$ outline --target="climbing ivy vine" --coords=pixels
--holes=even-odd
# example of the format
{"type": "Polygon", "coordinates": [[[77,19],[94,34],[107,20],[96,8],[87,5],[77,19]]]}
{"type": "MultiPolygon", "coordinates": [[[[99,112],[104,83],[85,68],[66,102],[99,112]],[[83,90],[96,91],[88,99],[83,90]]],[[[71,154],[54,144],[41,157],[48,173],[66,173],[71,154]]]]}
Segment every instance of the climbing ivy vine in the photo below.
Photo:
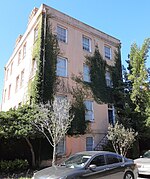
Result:
{"type": "Polygon", "coordinates": [[[43,42],[43,16],[39,16],[39,23],[37,27],[38,31],[38,36],[35,42],[34,43],[32,54],[32,59],[36,65],[37,68],[35,74],[34,78],[30,80],[28,88],[30,88],[29,89],[28,93],[29,91],[30,103],[32,99],[32,103],[40,103],[42,100],[42,90],[43,74],[43,61],[42,56],[43,54],[41,49],[43,42]]]}
{"type": "Polygon", "coordinates": [[[71,91],[71,94],[73,98],[72,107],[70,112],[74,114],[74,118],[72,122],[71,123],[71,127],[68,131],[67,134],[70,135],[82,135],[86,133],[87,128],[87,124],[88,124],[85,120],[85,110],[86,110],[85,108],[84,101],[86,93],[86,89],[82,89],[84,88],[80,85],[79,84],[75,84],[77,85],[73,87],[71,91]]]}
{"type": "MultiPolygon", "coordinates": [[[[53,102],[54,97],[56,94],[58,85],[60,85],[59,80],[56,75],[56,71],[57,57],[59,55],[60,51],[58,43],[57,38],[52,32],[51,26],[48,20],[50,16],[48,14],[45,22],[45,17],[46,16],[42,15],[38,27],[38,37],[34,45],[32,55],[32,57],[35,61],[36,59],[37,67],[36,73],[32,81],[30,81],[29,88],[29,95],[32,100],[32,103],[35,104],[43,103],[47,103],[48,101],[53,102]]],[[[70,111],[70,113],[74,113],[75,116],[73,121],[72,122],[71,127],[67,134],[71,135],[84,134],[86,130],[85,113],[85,108],[83,100],[83,96],[80,92],[79,88],[74,89],[70,91],[71,96],[72,94],[73,100],[72,107],[70,111]]]]}
{"type": "Polygon", "coordinates": [[[42,103],[40,102],[45,103],[53,100],[53,97],[56,90],[55,91],[56,79],[56,71],[57,57],[59,53],[59,49],[58,42],[56,37],[53,33],[52,35],[52,30],[50,25],[48,21],[49,16],[45,17],[44,13],[41,17],[38,27],[38,37],[34,45],[32,54],[32,58],[36,61],[37,67],[36,73],[33,80],[30,83],[30,98],[32,98],[32,103],[37,103],[35,104],[42,103]]]}
{"type": "Polygon", "coordinates": [[[114,66],[109,66],[103,58],[99,51],[98,46],[96,46],[95,49],[94,54],[91,56],[86,56],[86,64],[88,65],[89,69],[90,77],[91,81],[89,82],[87,82],[83,81],[81,77],[78,77],[74,78],[76,82],[81,83],[82,83],[83,86],[87,86],[88,89],[91,89],[92,93],[92,97],[93,96],[95,101],[99,104],[108,103],[112,103],[116,106],[123,102],[119,100],[123,99],[121,97],[122,90],[123,88],[121,87],[122,83],[122,77],[121,64],[121,60],[120,47],[115,51],[115,55],[114,60],[115,61],[114,66]],[[106,72],[107,70],[110,74],[113,86],[108,86],[106,82],[106,72]]]}
{"type": "Polygon", "coordinates": [[[93,96],[96,102],[101,104],[102,103],[107,103],[112,101],[110,93],[110,88],[107,86],[106,81],[106,76],[105,78],[107,66],[106,62],[101,55],[99,51],[98,46],[96,46],[95,51],[93,55],[94,56],[87,56],[86,59],[86,63],[89,67],[90,71],[90,75],[91,81],[90,83],[86,83],[88,84],[86,85],[90,87],[93,94],[93,96]]]}
{"type": "Polygon", "coordinates": [[[48,20],[47,19],[46,26],[46,30],[45,47],[45,59],[43,65],[44,63],[44,75],[43,73],[44,78],[43,95],[43,102],[46,103],[49,101],[53,101],[54,97],[55,93],[56,95],[57,83],[56,69],[57,59],[58,54],[59,56],[60,51],[57,38],[56,35],[52,34],[52,31],[51,26],[48,22],[48,20]]]}

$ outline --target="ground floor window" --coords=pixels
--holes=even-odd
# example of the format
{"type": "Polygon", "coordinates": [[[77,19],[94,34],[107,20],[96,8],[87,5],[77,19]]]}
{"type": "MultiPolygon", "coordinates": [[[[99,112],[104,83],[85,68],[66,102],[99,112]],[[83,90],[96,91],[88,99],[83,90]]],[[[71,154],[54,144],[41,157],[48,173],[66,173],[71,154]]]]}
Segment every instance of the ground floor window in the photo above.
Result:
{"type": "Polygon", "coordinates": [[[114,125],[115,123],[114,110],[114,106],[113,106],[109,104],[108,105],[108,118],[109,124],[114,125]]]}
{"type": "Polygon", "coordinates": [[[57,155],[63,155],[65,152],[65,140],[63,138],[57,145],[56,149],[57,153],[57,155]]]}
{"type": "Polygon", "coordinates": [[[87,137],[86,140],[86,151],[90,151],[94,149],[93,148],[94,144],[93,146],[94,142],[93,137],[87,137]]]}

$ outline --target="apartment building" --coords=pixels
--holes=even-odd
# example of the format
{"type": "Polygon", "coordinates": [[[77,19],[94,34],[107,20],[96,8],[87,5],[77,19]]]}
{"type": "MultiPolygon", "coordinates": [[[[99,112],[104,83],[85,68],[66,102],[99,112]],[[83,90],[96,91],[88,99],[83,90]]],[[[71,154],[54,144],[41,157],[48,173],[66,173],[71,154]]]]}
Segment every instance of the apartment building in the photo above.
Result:
{"type": "MultiPolygon", "coordinates": [[[[20,105],[25,103],[29,101],[28,89],[29,81],[34,77],[36,70],[36,64],[34,59],[33,61],[32,55],[34,44],[37,38],[39,29],[38,30],[39,18],[40,14],[50,14],[49,20],[52,27],[53,33],[57,35],[58,43],[59,41],[60,54],[57,59],[57,69],[56,73],[59,77],[64,79],[65,83],[69,84],[70,86],[73,85],[72,74],[77,75],[82,74],[85,81],[90,82],[89,71],[88,67],[85,63],[85,56],[94,54],[95,46],[98,46],[100,52],[105,60],[106,60],[107,64],[113,66],[114,64],[114,52],[120,44],[119,40],[103,32],[77,20],[46,5],[42,4],[38,10],[38,8],[34,8],[29,17],[27,28],[24,34],[19,36],[16,41],[15,47],[13,52],[5,67],[5,76],[2,100],[2,110],[5,111],[9,110],[11,108],[16,108],[20,105]]],[[[103,138],[107,132],[108,124],[113,118],[114,110],[112,106],[107,104],[98,104],[91,98],[89,99],[85,99],[85,103],[86,107],[89,112],[88,118],[91,122],[90,125],[90,130],[85,135],[72,137],[66,137],[60,144],[58,148],[59,152],[64,153],[68,155],[75,152],[85,150],[94,150],[95,148],[103,138]]],[[[106,74],[106,80],[109,86],[111,84],[111,78],[108,72],[106,74]]],[[[59,92],[58,94],[59,96],[64,95],[59,92]]]]}

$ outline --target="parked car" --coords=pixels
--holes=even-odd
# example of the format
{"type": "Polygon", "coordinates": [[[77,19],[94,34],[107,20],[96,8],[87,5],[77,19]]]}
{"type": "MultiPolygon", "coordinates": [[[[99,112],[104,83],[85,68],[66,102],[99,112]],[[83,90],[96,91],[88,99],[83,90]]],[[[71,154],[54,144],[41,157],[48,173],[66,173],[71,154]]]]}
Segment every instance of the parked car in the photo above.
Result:
{"type": "Polygon", "coordinates": [[[98,178],[105,179],[136,179],[138,174],[138,171],[136,165],[135,165],[133,160],[125,158],[115,153],[103,151],[83,151],[85,152],[80,152],[75,154],[70,157],[63,163],[58,166],[55,166],[49,167],[35,173],[33,177],[33,179],[74,179],[85,178],[94,179],[98,178]]]}
{"type": "Polygon", "coordinates": [[[139,158],[134,160],[134,161],[137,165],[139,174],[144,175],[150,175],[150,150],[149,150],[145,152],[144,155],[139,158]]]}

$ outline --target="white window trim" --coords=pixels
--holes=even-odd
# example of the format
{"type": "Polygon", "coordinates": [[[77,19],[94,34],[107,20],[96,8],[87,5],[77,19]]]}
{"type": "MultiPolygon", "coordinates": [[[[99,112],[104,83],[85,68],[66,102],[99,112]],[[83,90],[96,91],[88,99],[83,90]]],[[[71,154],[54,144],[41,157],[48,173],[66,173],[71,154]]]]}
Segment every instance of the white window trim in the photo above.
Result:
{"type": "MultiPolygon", "coordinates": [[[[64,43],[67,43],[68,41],[68,37],[67,39],[68,35],[68,31],[67,28],[64,27],[58,24],[57,27],[58,29],[58,27],[64,29],[65,31],[65,42],[62,40],[61,41],[58,37],[58,41],[64,43]]],[[[57,33],[58,35],[58,30],[57,33]]]]}
{"type": "Polygon", "coordinates": [[[36,42],[38,38],[38,27],[37,25],[34,29],[34,42],[36,42]]]}
{"type": "MultiPolygon", "coordinates": [[[[65,64],[66,65],[65,68],[66,70],[65,70],[65,76],[63,76],[61,75],[61,76],[57,74],[57,71],[56,71],[56,75],[61,77],[67,77],[68,76],[68,61],[67,58],[61,57],[59,56],[57,57],[57,61],[58,59],[61,59],[66,61],[66,64],[65,64]]],[[[56,69],[57,70],[57,69],[56,69]]]]}
{"type": "Polygon", "coordinates": [[[106,83],[107,87],[108,87],[112,88],[113,86],[111,75],[109,71],[106,71],[105,77],[106,79],[106,83]],[[108,76],[108,74],[109,74],[109,75],[108,76]]]}
{"type": "Polygon", "coordinates": [[[21,72],[20,79],[20,88],[22,88],[23,87],[25,74],[24,71],[25,73],[24,68],[21,72]]]}
{"type": "Polygon", "coordinates": [[[26,42],[23,46],[23,58],[25,58],[27,51],[26,47],[27,48],[26,42]]]}
{"type": "Polygon", "coordinates": [[[19,74],[16,78],[16,81],[15,92],[18,92],[19,88],[20,75],[19,77],[19,74]]]}
{"type": "Polygon", "coordinates": [[[91,52],[92,51],[91,48],[91,38],[88,37],[84,35],[82,35],[82,46],[83,50],[87,52],[91,52]],[[83,38],[85,38],[89,40],[89,50],[84,49],[83,40],[83,38]]]}
{"type": "Polygon", "coordinates": [[[21,62],[21,58],[22,52],[23,51],[19,50],[18,55],[18,66],[21,62]]]}
{"type": "MultiPolygon", "coordinates": [[[[90,122],[94,121],[94,102],[91,100],[85,100],[84,103],[86,108],[86,101],[87,102],[91,102],[92,106],[92,110],[89,112],[92,112],[92,119],[87,119],[85,118],[86,121],[92,121],[90,122]]],[[[86,113],[88,112],[85,111],[85,115],[86,117],[86,113]]],[[[88,109],[86,109],[84,109],[86,110],[88,109]]],[[[90,110],[88,110],[88,111],[89,111],[90,110]]]]}
{"type": "Polygon", "coordinates": [[[86,138],[86,151],[90,151],[88,150],[87,149],[87,138],[92,138],[92,151],[94,147],[94,137],[90,136],[89,136],[87,137],[86,138]]]}
{"type": "Polygon", "coordinates": [[[61,140],[63,140],[63,145],[64,143],[63,148],[63,152],[62,153],[58,153],[58,146],[59,148],[58,144],[59,145],[61,141],[57,144],[56,148],[56,152],[59,157],[60,154],[60,156],[65,154],[66,148],[66,142],[65,137],[61,140]]]}
{"type": "Polygon", "coordinates": [[[112,58],[112,50],[110,46],[106,45],[104,45],[104,55],[106,59],[111,60],[112,58]],[[105,55],[105,47],[110,49],[110,58],[105,55]]]}
{"type": "Polygon", "coordinates": [[[85,73],[85,68],[88,68],[89,71],[89,66],[85,64],[83,64],[83,80],[86,82],[91,82],[90,74],[88,73],[89,74],[85,73]]]}
{"type": "MultiPolygon", "coordinates": [[[[108,104],[108,110],[112,110],[113,118],[113,124],[115,124],[115,109],[114,105],[108,104]]],[[[109,116],[108,115],[108,117],[109,117],[109,116]]]]}

